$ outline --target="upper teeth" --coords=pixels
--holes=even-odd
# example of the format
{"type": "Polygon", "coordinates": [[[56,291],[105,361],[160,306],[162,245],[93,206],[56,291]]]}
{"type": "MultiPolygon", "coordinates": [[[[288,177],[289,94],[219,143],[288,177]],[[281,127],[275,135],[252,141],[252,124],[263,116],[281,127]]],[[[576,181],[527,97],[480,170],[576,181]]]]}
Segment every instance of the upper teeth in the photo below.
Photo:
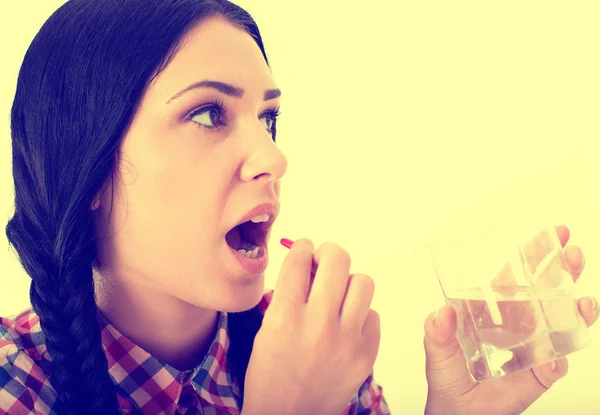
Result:
{"type": "Polygon", "coordinates": [[[264,214],[266,215],[261,215],[251,218],[251,222],[256,223],[266,222],[269,221],[270,218],[268,214],[264,214]]]}

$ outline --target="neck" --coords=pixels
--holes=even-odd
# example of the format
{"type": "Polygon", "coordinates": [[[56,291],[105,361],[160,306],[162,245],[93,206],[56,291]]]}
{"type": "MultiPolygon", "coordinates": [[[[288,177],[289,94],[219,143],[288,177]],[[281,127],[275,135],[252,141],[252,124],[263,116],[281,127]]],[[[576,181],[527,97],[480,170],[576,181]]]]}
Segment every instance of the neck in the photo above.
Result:
{"type": "Polygon", "coordinates": [[[103,314],[117,330],[153,356],[179,370],[188,370],[198,365],[206,354],[215,336],[218,320],[218,312],[197,307],[132,279],[112,277],[95,273],[97,306],[103,314]]]}

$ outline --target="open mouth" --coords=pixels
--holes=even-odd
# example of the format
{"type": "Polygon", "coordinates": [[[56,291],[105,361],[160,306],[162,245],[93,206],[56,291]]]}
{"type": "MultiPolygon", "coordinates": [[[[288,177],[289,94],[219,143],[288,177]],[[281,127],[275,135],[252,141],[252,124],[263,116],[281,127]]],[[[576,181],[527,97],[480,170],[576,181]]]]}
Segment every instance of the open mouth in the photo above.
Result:
{"type": "Polygon", "coordinates": [[[235,227],[228,232],[225,237],[226,241],[230,247],[249,258],[255,258],[262,256],[262,252],[266,244],[266,239],[269,226],[265,226],[265,223],[255,223],[251,221],[247,221],[235,227]]]}

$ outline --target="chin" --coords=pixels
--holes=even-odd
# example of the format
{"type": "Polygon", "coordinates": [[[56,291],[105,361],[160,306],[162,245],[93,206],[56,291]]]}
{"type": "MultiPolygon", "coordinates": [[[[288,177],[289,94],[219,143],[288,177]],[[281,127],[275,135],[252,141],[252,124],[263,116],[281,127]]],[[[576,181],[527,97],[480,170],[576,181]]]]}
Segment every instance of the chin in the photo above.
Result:
{"type": "Polygon", "coordinates": [[[259,277],[254,276],[251,280],[240,282],[239,280],[230,286],[225,298],[220,301],[220,306],[219,311],[230,312],[241,312],[249,310],[256,306],[260,301],[264,293],[264,273],[259,277]]]}

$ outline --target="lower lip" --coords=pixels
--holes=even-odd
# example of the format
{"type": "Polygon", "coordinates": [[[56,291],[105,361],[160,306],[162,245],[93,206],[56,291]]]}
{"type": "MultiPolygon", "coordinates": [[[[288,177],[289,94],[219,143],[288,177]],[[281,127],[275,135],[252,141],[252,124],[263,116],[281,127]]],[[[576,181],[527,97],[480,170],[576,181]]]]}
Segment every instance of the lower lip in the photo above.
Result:
{"type": "Polygon", "coordinates": [[[265,246],[261,246],[260,249],[259,256],[256,258],[249,258],[241,254],[232,248],[228,246],[230,250],[243,269],[248,273],[252,275],[257,275],[261,274],[265,272],[268,264],[268,252],[265,246]]]}

